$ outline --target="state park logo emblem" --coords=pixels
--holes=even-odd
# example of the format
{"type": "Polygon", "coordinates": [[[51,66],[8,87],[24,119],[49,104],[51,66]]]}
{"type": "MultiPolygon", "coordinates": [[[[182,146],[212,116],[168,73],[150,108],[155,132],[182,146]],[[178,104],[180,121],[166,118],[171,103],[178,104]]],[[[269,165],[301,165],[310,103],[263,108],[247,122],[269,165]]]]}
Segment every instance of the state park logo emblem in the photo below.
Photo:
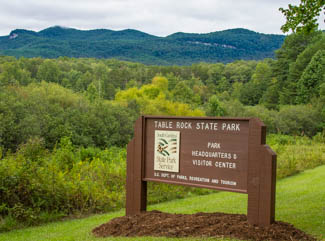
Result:
{"type": "Polygon", "coordinates": [[[155,130],[154,159],[154,170],[160,171],[173,172],[179,172],[179,157],[180,135],[180,131],[161,131],[155,130]]]}

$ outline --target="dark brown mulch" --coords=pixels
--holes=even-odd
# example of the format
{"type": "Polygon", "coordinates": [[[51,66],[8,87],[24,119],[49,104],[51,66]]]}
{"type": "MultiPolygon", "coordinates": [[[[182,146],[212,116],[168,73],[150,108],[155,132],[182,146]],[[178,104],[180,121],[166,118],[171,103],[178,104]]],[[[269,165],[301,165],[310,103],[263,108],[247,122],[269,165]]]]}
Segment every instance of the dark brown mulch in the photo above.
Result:
{"type": "Polygon", "coordinates": [[[291,241],[295,240],[299,241],[306,240],[311,241],[316,239],[312,237],[288,223],[278,221],[268,227],[264,228],[248,224],[246,215],[218,213],[198,213],[190,215],[188,214],[171,214],[158,211],[150,211],[135,215],[119,217],[97,227],[92,231],[94,235],[98,237],[117,236],[131,237],[140,236],[180,237],[228,237],[246,240],[279,240],[283,241],[287,240],[291,241]]]}

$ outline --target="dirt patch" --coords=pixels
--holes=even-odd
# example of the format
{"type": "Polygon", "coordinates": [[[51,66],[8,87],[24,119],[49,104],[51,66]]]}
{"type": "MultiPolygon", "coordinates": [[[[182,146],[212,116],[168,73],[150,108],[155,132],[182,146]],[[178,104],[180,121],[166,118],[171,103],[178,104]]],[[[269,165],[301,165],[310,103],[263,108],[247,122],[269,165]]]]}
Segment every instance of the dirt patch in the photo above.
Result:
{"type": "Polygon", "coordinates": [[[288,240],[306,240],[311,241],[316,239],[307,234],[288,223],[278,221],[266,228],[263,228],[248,224],[246,215],[235,214],[215,213],[177,214],[171,214],[158,211],[150,211],[135,215],[119,217],[97,227],[92,231],[94,235],[98,237],[117,236],[131,237],[138,236],[182,237],[229,237],[246,240],[279,240],[283,241],[288,240]]]}

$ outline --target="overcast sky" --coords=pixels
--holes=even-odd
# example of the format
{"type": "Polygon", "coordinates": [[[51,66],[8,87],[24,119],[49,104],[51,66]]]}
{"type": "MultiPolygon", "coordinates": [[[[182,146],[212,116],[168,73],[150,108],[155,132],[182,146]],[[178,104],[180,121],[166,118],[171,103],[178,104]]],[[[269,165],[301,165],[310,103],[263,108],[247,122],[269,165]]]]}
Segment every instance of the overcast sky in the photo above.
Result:
{"type": "MultiPolygon", "coordinates": [[[[234,28],[246,28],[257,32],[266,33],[281,33],[280,28],[285,21],[285,19],[279,11],[279,7],[287,7],[289,3],[297,4],[301,1],[295,0],[177,0],[0,0],[0,36],[9,35],[10,31],[18,28],[38,31],[48,27],[57,25],[85,30],[101,28],[116,30],[120,30],[129,28],[160,36],[165,36],[177,32],[200,33],[205,33],[234,28]]],[[[324,29],[323,22],[320,28],[324,29]]]]}

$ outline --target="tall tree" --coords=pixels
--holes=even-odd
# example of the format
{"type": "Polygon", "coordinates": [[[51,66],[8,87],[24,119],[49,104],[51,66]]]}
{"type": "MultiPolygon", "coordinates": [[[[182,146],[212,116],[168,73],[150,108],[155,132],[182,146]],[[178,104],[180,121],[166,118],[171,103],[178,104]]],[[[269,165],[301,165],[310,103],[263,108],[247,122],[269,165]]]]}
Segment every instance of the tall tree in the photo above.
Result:
{"type": "Polygon", "coordinates": [[[309,45],[315,41],[315,39],[319,39],[320,32],[316,32],[311,34],[304,34],[302,33],[289,35],[285,40],[284,43],[280,49],[276,51],[276,55],[277,59],[273,66],[273,71],[274,77],[276,77],[278,81],[277,85],[280,92],[279,100],[281,104],[295,104],[296,98],[296,86],[297,78],[294,82],[289,80],[288,75],[289,77],[290,68],[293,68],[298,57],[309,45]]]}
{"type": "Polygon", "coordinates": [[[312,59],[304,71],[298,83],[298,95],[297,99],[298,103],[306,103],[310,101],[312,97],[319,97],[320,95],[319,91],[320,89],[320,85],[324,83],[325,83],[325,50],[319,50],[313,57],[312,59]]]}

